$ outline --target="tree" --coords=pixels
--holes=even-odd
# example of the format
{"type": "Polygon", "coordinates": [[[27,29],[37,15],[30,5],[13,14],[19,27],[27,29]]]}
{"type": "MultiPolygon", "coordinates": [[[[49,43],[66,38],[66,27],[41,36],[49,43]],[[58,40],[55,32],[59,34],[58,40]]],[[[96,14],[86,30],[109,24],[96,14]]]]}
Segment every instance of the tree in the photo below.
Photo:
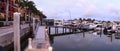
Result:
{"type": "Polygon", "coordinates": [[[33,14],[39,16],[42,23],[42,18],[46,18],[46,16],[36,8],[34,2],[32,1],[25,0],[21,0],[21,2],[20,0],[18,4],[20,8],[26,10],[26,11],[29,16],[29,20],[30,22],[31,14],[33,14]]]}
{"type": "Polygon", "coordinates": [[[32,11],[36,9],[36,8],[33,1],[23,0],[22,0],[18,2],[19,9],[20,8],[23,10],[25,10],[25,15],[29,15],[30,16],[32,11]]]}

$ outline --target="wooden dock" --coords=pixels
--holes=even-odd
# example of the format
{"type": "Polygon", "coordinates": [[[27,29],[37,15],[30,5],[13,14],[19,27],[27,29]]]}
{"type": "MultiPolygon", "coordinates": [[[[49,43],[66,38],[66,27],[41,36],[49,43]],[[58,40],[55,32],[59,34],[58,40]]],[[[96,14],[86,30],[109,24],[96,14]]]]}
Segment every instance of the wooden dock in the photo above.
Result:
{"type": "MultiPolygon", "coordinates": [[[[68,27],[64,26],[66,27],[62,26],[61,27],[59,26],[55,26],[47,27],[47,29],[45,29],[45,26],[38,26],[40,27],[36,28],[37,30],[35,36],[36,37],[32,40],[33,39],[29,39],[29,43],[27,44],[29,44],[26,50],[24,51],[52,51],[52,47],[50,45],[50,41],[49,40],[51,39],[48,39],[52,37],[50,36],[57,36],[64,35],[78,33],[80,33],[84,30],[77,27],[68,27]]],[[[87,31],[89,31],[88,29],[87,31]]]]}
{"type": "Polygon", "coordinates": [[[89,30],[78,27],[73,27],[61,26],[51,26],[48,28],[48,32],[49,36],[56,36],[69,34],[80,33],[84,31],[91,31],[89,30]]]}
{"type": "Polygon", "coordinates": [[[49,50],[51,47],[49,41],[49,37],[46,31],[45,26],[39,26],[38,29],[37,34],[35,34],[35,38],[32,40],[29,39],[29,43],[27,44],[29,44],[26,50],[24,51],[49,51],[49,50]]]}

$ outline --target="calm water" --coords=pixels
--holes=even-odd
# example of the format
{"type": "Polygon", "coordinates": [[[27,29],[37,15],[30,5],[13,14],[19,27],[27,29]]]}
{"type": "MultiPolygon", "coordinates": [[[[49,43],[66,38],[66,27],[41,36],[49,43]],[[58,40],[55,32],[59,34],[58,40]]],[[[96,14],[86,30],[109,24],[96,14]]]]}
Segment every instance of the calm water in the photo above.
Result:
{"type": "Polygon", "coordinates": [[[54,36],[53,39],[53,45],[52,43],[53,49],[55,51],[120,51],[120,39],[119,38],[120,36],[117,36],[120,34],[116,35],[118,34],[102,34],[95,32],[85,32],[83,33],[75,34],[60,36],[54,36]]]}

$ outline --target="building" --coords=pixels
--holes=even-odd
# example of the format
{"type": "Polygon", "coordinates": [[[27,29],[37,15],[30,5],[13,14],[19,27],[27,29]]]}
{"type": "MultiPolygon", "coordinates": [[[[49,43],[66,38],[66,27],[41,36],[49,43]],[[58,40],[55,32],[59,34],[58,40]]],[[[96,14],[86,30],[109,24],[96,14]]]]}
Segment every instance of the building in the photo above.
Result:
{"type": "Polygon", "coordinates": [[[49,26],[53,26],[54,24],[54,19],[46,19],[44,20],[45,24],[45,25],[49,26]]]}
{"type": "Polygon", "coordinates": [[[13,13],[18,10],[16,4],[15,5],[16,1],[17,0],[0,0],[0,16],[1,14],[0,19],[5,19],[6,13],[6,6],[8,5],[8,19],[11,20],[13,19],[13,13]],[[9,1],[9,5],[8,3],[7,5],[7,1],[9,1]]]}

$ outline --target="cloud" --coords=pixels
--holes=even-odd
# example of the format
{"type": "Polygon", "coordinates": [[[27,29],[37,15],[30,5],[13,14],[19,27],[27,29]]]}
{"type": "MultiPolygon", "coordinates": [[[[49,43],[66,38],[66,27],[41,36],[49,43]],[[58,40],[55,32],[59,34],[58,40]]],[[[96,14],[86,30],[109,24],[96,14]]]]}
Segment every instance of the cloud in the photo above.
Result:
{"type": "Polygon", "coordinates": [[[73,19],[78,18],[83,16],[84,17],[88,17],[102,19],[104,17],[106,17],[108,19],[107,17],[112,17],[110,18],[116,17],[120,17],[120,7],[119,7],[120,5],[119,0],[32,0],[35,1],[37,8],[40,9],[42,8],[43,9],[43,13],[44,13],[46,14],[48,18],[53,18],[55,17],[70,19],[68,18],[69,14],[70,11],[71,15],[71,16],[73,19]],[[94,17],[94,16],[98,16],[99,17],[94,17]]]}
{"type": "Polygon", "coordinates": [[[87,0],[79,0],[76,4],[76,8],[78,8],[84,11],[81,12],[83,12],[83,16],[87,16],[88,17],[94,15],[94,11],[95,12],[97,8],[96,5],[95,5],[89,1],[87,0]]]}
{"type": "Polygon", "coordinates": [[[94,13],[96,10],[97,9],[96,6],[91,4],[91,5],[88,6],[84,14],[84,16],[90,16],[94,15],[94,13]]]}
{"type": "Polygon", "coordinates": [[[114,17],[120,17],[120,7],[119,7],[116,5],[112,3],[108,3],[105,8],[106,8],[107,12],[109,15],[109,16],[114,17]]]}

